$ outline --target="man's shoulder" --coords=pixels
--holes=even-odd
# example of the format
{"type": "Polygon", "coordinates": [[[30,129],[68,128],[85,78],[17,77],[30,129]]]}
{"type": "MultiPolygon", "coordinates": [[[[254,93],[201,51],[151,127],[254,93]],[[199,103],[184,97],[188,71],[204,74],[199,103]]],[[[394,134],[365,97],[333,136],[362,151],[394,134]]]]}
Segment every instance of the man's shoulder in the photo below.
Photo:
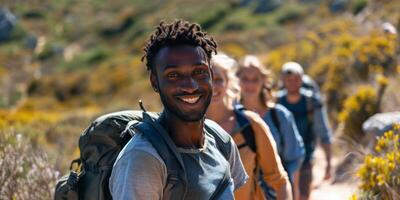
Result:
{"type": "Polygon", "coordinates": [[[287,90],[286,89],[282,89],[278,91],[277,91],[276,96],[278,99],[285,98],[283,97],[287,96],[287,90]]]}
{"type": "Polygon", "coordinates": [[[230,161],[233,150],[233,149],[236,145],[233,139],[232,138],[222,127],[212,120],[206,118],[205,122],[205,126],[207,130],[212,136],[215,140],[215,144],[216,144],[218,149],[228,161],[229,159],[230,161]]]}
{"type": "Polygon", "coordinates": [[[214,137],[218,137],[225,143],[231,143],[231,136],[218,124],[214,121],[210,119],[205,119],[205,122],[206,130],[207,128],[214,137]]]}
{"type": "Polygon", "coordinates": [[[120,152],[116,161],[117,162],[121,159],[125,159],[125,157],[129,158],[134,159],[129,156],[133,151],[136,151],[141,152],[155,158],[159,161],[163,163],[163,161],[159,154],[157,152],[153,145],[140,133],[136,133],[129,141],[120,152]]]}
{"type": "Polygon", "coordinates": [[[109,185],[110,191],[114,199],[161,199],[162,193],[162,189],[166,183],[167,179],[167,168],[164,162],[160,157],[150,142],[139,133],[136,133],[120,152],[113,166],[109,181],[109,185]]]}

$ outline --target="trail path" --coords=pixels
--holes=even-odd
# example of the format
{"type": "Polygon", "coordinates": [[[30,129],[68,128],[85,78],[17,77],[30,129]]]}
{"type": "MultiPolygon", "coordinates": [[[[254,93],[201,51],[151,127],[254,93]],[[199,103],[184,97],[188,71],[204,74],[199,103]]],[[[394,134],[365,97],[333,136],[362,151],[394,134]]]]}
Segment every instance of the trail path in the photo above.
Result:
{"type": "MultiPolygon", "coordinates": [[[[352,194],[356,192],[357,188],[357,183],[351,182],[349,181],[347,182],[331,184],[331,180],[326,181],[322,181],[325,171],[325,155],[321,149],[317,149],[315,153],[315,162],[313,172],[314,177],[313,182],[313,187],[314,189],[311,194],[311,200],[345,200],[349,199],[352,194]]],[[[340,160],[334,157],[332,161],[333,167],[332,173],[340,160]]]]}

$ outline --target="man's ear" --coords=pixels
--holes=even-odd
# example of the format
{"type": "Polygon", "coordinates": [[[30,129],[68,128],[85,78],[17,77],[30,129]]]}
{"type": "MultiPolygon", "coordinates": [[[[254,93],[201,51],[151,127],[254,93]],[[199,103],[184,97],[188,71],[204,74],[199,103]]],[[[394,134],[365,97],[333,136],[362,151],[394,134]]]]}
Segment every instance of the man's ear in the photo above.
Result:
{"type": "Polygon", "coordinates": [[[159,91],[158,83],[157,78],[155,73],[151,72],[150,77],[150,79],[151,85],[154,91],[158,93],[159,91]]]}

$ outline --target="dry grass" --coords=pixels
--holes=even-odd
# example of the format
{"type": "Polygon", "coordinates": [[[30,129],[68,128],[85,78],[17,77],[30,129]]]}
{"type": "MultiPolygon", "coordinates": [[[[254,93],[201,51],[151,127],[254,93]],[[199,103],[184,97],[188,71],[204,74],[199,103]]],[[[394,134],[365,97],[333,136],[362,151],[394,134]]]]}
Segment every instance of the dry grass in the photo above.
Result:
{"type": "Polygon", "coordinates": [[[8,132],[0,132],[0,183],[2,183],[0,190],[0,199],[16,199],[20,200],[35,199],[52,199],[54,195],[54,190],[56,181],[59,176],[59,172],[55,171],[46,154],[46,153],[38,149],[33,148],[28,140],[21,135],[12,130],[8,132]]]}

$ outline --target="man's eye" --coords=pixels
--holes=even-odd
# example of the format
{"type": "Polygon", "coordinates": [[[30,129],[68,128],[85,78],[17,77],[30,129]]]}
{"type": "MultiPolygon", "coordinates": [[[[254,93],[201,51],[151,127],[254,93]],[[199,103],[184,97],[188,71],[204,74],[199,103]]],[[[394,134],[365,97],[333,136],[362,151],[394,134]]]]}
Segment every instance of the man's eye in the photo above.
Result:
{"type": "Polygon", "coordinates": [[[169,78],[177,78],[178,76],[178,74],[174,72],[170,73],[168,73],[167,76],[169,78]]]}
{"type": "Polygon", "coordinates": [[[195,75],[206,74],[209,72],[207,70],[196,70],[193,72],[195,75]]]}

